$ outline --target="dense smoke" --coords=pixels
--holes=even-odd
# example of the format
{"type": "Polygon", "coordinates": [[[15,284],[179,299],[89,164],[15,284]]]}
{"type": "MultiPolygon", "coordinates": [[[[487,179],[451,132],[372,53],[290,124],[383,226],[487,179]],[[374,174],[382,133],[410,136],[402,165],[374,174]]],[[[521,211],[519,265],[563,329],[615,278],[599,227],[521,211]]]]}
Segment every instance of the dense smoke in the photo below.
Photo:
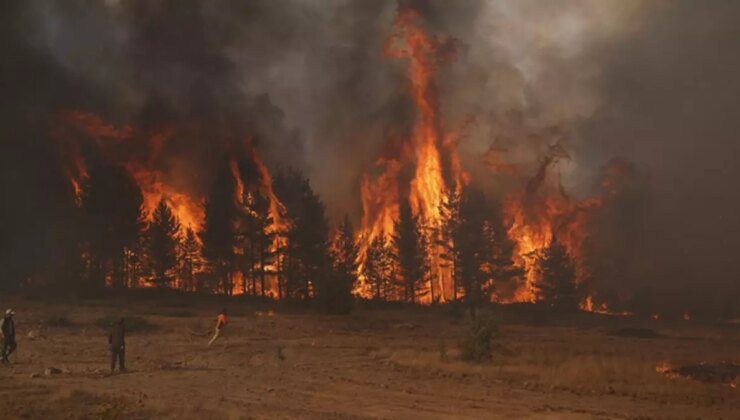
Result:
{"type": "MultiPolygon", "coordinates": [[[[68,108],[94,113],[118,127],[129,123],[144,130],[172,124],[182,127],[152,162],[168,181],[202,197],[223,154],[250,135],[270,167],[295,166],[305,170],[335,218],[347,213],[356,221],[360,219],[359,181],[394,136],[408,132],[415,116],[404,80],[403,63],[381,54],[399,4],[395,1],[287,1],[108,0],[104,1],[9,1],[2,7],[3,99],[1,122],[4,148],[3,178],[3,257],[11,275],[31,275],[13,270],[19,260],[63,258],[49,253],[69,210],[70,189],[63,177],[56,145],[45,130],[50,117],[68,108]]],[[[567,190],[579,198],[593,194],[608,163],[615,157],[630,163],[630,194],[595,220],[593,242],[619,262],[600,266],[600,279],[618,292],[654,288],[686,295],[695,289],[737,290],[740,272],[732,262],[738,243],[740,202],[730,182],[738,178],[737,102],[740,97],[738,48],[740,7],[734,2],[512,1],[491,2],[403,1],[402,6],[416,8],[430,33],[453,37],[459,46],[456,61],[440,69],[439,92],[443,123],[464,133],[459,147],[464,168],[490,195],[499,197],[531,178],[548,148],[557,142],[568,154],[555,168],[567,190]]],[[[148,142],[131,142],[126,153],[147,155],[148,142]]]]}

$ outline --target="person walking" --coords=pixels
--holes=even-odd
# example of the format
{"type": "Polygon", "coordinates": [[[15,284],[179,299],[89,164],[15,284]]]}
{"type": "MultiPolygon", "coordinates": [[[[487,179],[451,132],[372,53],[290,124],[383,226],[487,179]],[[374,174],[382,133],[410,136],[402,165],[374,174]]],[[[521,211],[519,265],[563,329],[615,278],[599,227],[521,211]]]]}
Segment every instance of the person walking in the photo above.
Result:
{"type": "Polygon", "coordinates": [[[15,337],[16,333],[14,319],[15,312],[11,309],[7,309],[2,320],[0,323],[0,338],[2,342],[2,363],[9,363],[9,356],[16,350],[17,346],[15,337]]]}
{"type": "Polygon", "coordinates": [[[209,342],[207,347],[209,347],[219,338],[222,328],[228,324],[228,319],[226,313],[226,308],[222,308],[221,312],[219,314],[216,319],[215,331],[213,336],[209,342]]]}
{"type": "Polygon", "coordinates": [[[125,332],[124,319],[121,318],[113,327],[109,335],[109,343],[111,354],[111,373],[114,373],[117,360],[118,361],[119,371],[126,372],[125,363],[125,332]]]}

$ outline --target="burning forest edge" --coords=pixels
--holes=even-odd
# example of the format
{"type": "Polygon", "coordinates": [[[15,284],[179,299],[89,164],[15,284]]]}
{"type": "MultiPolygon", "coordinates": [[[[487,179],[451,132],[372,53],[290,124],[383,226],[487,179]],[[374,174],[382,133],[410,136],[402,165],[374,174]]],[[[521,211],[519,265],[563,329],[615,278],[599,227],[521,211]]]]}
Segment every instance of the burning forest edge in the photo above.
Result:
{"type": "MultiPolygon", "coordinates": [[[[388,62],[404,67],[403,89],[415,114],[412,125],[388,130],[384,148],[358,182],[362,216],[356,230],[348,218],[332,228],[324,204],[300,169],[280,168],[273,175],[260,155],[260,141],[248,131],[209,118],[202,121],[163,120],[147,124],[113,123],[89,110],[60,109],[47,119],[47,129],[56,146],[74,199],[69,257],[64,267],[81,288],[167,287],[192,292],[257,295],[277,299],[319,299],[334,311],[346,312],[353,297],[430,304],[462,301],[474,305],[485,303],[539,303],[562,310],[580,310],[615,315],[661,316],[658,310],[600,287],[594,267],[608,257],[592,236],[598,216],[621,201],[641,176],[637,167],[624,159],[613,159],[603,169],[598,191],[585,199],[574,198],[561,183],[561,168],[571,160],[566,136],[554,135],[529,165],[509,161],[507,146],[496,141],[480,159],[492,177],[516,186],[497,196],[482,192],[481,181],[467,172],[457,151],[475,117],[457,125],[446,120],[440,104],[445,99],[437,79],[440,72],[454,64],[462,47],[455,37],[431,34],[414,7],[400,6],[381,52],[388,62]],[[168,144],[178,137],[217,138],[227,146],[208,174],[187,174],[188,168],[174,170],[168,159],[168,144]],[[204,188],[187,183],[195,177],[204,188]]],[[[42,286],[43,278],[29,278],[24,286],[42,286]]],[[[679,311],[685,319],[691,316],[686,310],[679,311]]]]}
{"type": "Polygon", "coordinates": [[[0,14],[3,93],[0,114],[3,204],[0,262],[0,418],[687,418],[735,418],[740,397],[740,265],[735,263],[740,244],[740,198],[732,181],[740,178],[739,106],[740,90],[740,2],[445,0],[312,1],[308,0],[132,0],[80,1],[6,0],[0,14]]]}

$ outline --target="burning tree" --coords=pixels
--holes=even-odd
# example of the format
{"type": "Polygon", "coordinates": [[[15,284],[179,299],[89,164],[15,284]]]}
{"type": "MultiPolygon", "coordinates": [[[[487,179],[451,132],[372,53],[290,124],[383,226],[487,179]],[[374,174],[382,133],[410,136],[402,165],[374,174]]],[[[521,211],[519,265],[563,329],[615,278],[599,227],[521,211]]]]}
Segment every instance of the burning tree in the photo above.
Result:
{"type": "Polygon", "coordinates": [[[514,261],[514,251],[517,244],[509,238],[500,207],[501,206],[495,205],[488,209],[490,215],[487,219],[484,226],[484,231],[487,238],[488,250],[489,254],[486,263],[486,268],[490,282],[490,291],[494,299],[500,301],[502,296],[498,296],[497,290],[502,289],[511,289],[513,282],[521,278],[525,273],[524,269],[516,265],[514,261]]]}
{"type": "MultiPolygon", "coordinates": [[[[274,262],[275,256],[275,251],[273,245],[277,234],[271,230],[274,221],[270,214],[270,202],[262,193],[256,191],[250,198],[248,206],[251,216],[251,233],[252,251],[254,255],[256,263],[256,272],[260,281],[260,293],[264,297],[266,293],[266,281],[267,267],[274,262]]],[[[253,295],[254,293],[254,284],[253,286],[253,295]]]]}
{"type": "Polygon", "coordinates": [[[276,252],[275,241],[277,233],[272,229],[274,222],[270,212],[270,202],[258,189],[243,193],[243,199],[239,204],[239,215],[237,219],[237,239],[242,279],[242,290],[245,295],[248,291],[253,295],[257,295],[257,280],[259,280],[261,296],[266,296],[267,287],[266,278],[268,268],[274,261],[276,252]],[[249,285],[251,279],[251,292],[249,285]]]}
{"type": "Polygon", "coordinates": [[[123,167],[115,165],[97,165],[92,169],[83,189],[81,203],[87,241],[88,265],[89,269],[88,278],[93,287],[101,287],[108,284],[118,287],[126,287],[126,254],[133,249],[142,229],[144,217],[142,210],[143,200],[141,191],[135,181],[123,167]]]}
{"type": "Polygon", "coordinates": [[[283,287],[286,297],[296,297],[300,296],[307,301],[318,288],[322,275],[326,275],[329,264],[329,227],[326,219],[324,205],[301,172],[292,168],[278,173],[274,181],[275,194],[284,206],[287,227],[282,231],[283,243],[280,254],[283,287]]]}
{"type": "Polygon", "coordinates": [[[489,257],[490,246],[485,228],[487,208],[482,191],[469,187],[464,187],[461,193],[453,194],[445,206],[445,218],[443,242],[447,250],[445,256],[451,263],[453,270],[452,275],[454,288],[453,295],[457,299],[458,289],[462,289],[464,299],[472,308],[489,299],[488,276],[484,269],[489,257]]]}
{"type": "Polygon", "coordinates": [[[429,272],[429,264],[426,253],[427,245],[423,232],[420,217],[412,214],[411,208],[408,202],[402,202],[400,207],[399,218],[394,227],[395,233],[391,238],[395,248],[394,256],[399,268],[399,272],[403,293],[403,300],[414,303],[421,290],[429,272]]]}
{"type": "Polygon", "coordinates": [[[338,229],[334,238],[331,249],[331,254],[333,261],[333,272],[325,281],[323,297],[328,311],[332,313],[347,313],[351,310],[352,300],[352,291],[357,280],[358,269],[357,264],[359,248],[355,238],[354,228],[346,215],[344,220],[338,229]]]}
{"type": "Polygon", "coordinates": [[[146,235],[147,239],[149,263],[154,276],[153,280],[156,285],[160,287],[164,287],[170,285],[176,274],[176,270],[178,261],[177,254],[179,242],[180,224],[168,205],[164,198],[162,198],[156,208],[152,216],[152,220],[149,224],[146,235]]]}
{"type": "Polygon", "coordinates": [[[538,274],[538,280],[535,285],[539,299],[553,308],[559,310],[577,310],[579,306],[579,298],[576,283],[576,274],[575,263],[563,245],[558,240],[554,235],[549,246],[541,251],[537,257],[536,269],[538,274]]]}
{"type": "Polygon", "coordinates": [[[182,288],[186,290],[195,291],[200,291],[203,289],[197,280],[197,274],[201,272],[203,263],[201,255],[201,251],[196,234],[191,228],[187,228],[183,239],[180,244],[179,251],[179,268],[178,273],[182,288]]]}
{"type": "MultiPolygon", "coordinates": [[[[428,302],[436,301],[445,302],[452,293],[450,282],[450,264],[441,256],[445,252],[435,236],[442,224],[441,206],[448,191],[461,187],[465,178],[456,151],[458,134],[444,129],[439,108],[437,74],[440,65],[454,61],[458,43],[454,38],[430,35],[425,31],[417,10],[403,5],[398,11],[391,36],[386,40],[384,52],[387,56],[401,60],[405,63],[409,95],[415,105],[416,117],[412,133],[406,138],[388,139],[402,143],[393,153],[382,157],[377,161],[381,174],[373,179],[368,176],[363,178],[362,193],[363,212],[361,260],[363,264],[369,244],[380,234],[394,238],[399,256],[400,274],[404,282],[403,296],[407,300],[416,300],[416,295],[428,302]],[[413,242],[425,242],[420,254],[427,257],[423,262],[411,256],[420,245],[413,242]],[[398,226],[407,228],[406,232],[397,232],[398,226]],[[418,237],[412,237],[411,229],[418,231],[418,237]],[[416,263],[423,264],[415,268],[410,267],[416,263]],[[410,210],[404,215],[404,206],[410,210]],[[413,174],[410,179],[404,174],[413,174]]],[[[370,288],[364,283],[357,292],[368,297],[372,295],[370,288]]]]}
{"type": "Polygon", "coordinates": [[[384,235],[381,234],[374,239],[368,247],[363,270],[366,281],[372,288],[373,294],[373,298],[380,300],[387,298],[388,294],[391,293],[396,286],[394,277],[393,258],[393,251],[389,242],[384,235]]]}
{"type": "Polygon", "coordinates": [[[235,185],[229,166],[224,164],[220,169],[212,186],[205,203],[205,216],[204,227],[200,235],[203,246],[203,254],[221,290],[228,295],[233,293],[233,285],[230,275],[234,262],[234,252],[235,240],[234,225],[237,213],[233,198],[235,185]]]}

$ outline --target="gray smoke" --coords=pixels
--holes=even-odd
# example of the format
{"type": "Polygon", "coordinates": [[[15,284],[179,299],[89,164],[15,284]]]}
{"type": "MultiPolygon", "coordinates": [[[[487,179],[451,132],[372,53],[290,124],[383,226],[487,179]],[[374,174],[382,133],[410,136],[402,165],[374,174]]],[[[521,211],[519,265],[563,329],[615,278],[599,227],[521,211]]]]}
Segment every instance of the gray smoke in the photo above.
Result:
{"type": "MultiPolygon", "coordinates": [[[[559,142],[571,157],[556,166],[567,189],[582,198],[592,193],[602,167],[615,156],[633,162],[646,180],[641,185],[649,199],[622,206],[639,220],[620,233],[640,251],[625,260],[617,286],[634,290],[649,283],[690,288],[713,286],[737,290],[740,271],[733,263],[734,251],[740,248],[740,199],[731,184],[738,176],[738,66],[740,4],[732,1],[539,1],[527,0],[451,2],[437,1],[402,1],[400,6],[417,8],[429,33],[456,37],[461,47],[456,62],[440,68],[439,83],[443,122],[449,130],[467,125],[460,147],[464,165],[478,183],[497,194],[521,185],[553,143],[559,142]],[[519,169],[518,175],[493,174],[481,159],[493,143],[501,158],[519,169]]],[[[407,95],[403,62],[382,56],[399,1],[327,1],[269,0],[254,1],[126,0],[48,2],[33,0],[11,4],[5,43],[35,57],[30,65],[65,81],[58,91],[51,82],[31,100],[38,115],[66,107],[91,111],[116,124],[131,122],[144,127],[164,122],[191,123],[196,127],[166,145],[162,164],[176,183],[194,183],[194,191],[202,192],[210,179],[217,156],[244,135],[254,135],[269,166],[294,165],[305,170],[335,218],[347,213],[359,221],[359,179],[378,156],[390,132],[404,132],[412,124],[414,112],[407,95]]],[[[5,79],[26,78],[34,74],[21,65],[5,79]]]]}

